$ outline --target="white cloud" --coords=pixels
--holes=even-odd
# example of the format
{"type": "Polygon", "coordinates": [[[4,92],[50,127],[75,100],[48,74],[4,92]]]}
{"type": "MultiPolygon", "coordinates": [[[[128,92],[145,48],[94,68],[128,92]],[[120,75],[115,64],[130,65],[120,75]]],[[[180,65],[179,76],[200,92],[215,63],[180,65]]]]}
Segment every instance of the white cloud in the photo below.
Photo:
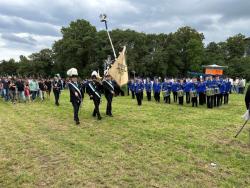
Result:
{"type": "Polygon", "coordinates": [[[24,55],[28,56],[32,53],[40,51],[42,49],[46,48],[50,48],[55,41],[60,39],[60,37],[49,36],[37,35],[26,33],[12,33],[8,35],[10,37],[4,38],[2,33],[0,36],[0,55],[1,59],[8,59],[13,58],[17,60],[18,60],[20,55],[24,55]],[[29,40],[33,41],[34,42],[29,42],[29,40]]]}
{"type": "Polygon", "coordinates": [[[60,28],[67,25],[72,21],[78,19],[85,19],[95,26],[99,29],[103,29],[103,23],[99,23],[99,13],[107,13],[109,20],[109,28],[114,28],[131,29],[148,33],[167,33],[174,32],[180,27],[188,25],[205,34],[205,43],[212,41],[223,41],[228,37],[240,33],[250,37],[250,32],[249,28],[250,22],[250,1],[246,0],[188,0],[190,1],[182,0],[160,0],[156,1],[148,0],[58,0],[54,1],[50,0],[0,0],[0,36],[0,60],[4,58],[17,57],[21,54],[28,55],[32,53],[51,46],[55,40],[61,37],[60,28]]]}

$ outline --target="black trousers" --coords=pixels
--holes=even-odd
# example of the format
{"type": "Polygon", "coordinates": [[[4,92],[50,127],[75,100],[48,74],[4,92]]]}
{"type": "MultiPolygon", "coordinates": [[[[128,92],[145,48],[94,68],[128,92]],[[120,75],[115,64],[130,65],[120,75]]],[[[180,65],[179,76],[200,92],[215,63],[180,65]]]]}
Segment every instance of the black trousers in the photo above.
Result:
{"type": "Polygon", "coordinates": [[[213,108],[213,107],[214,101],[213,103],[214,99],[214,96],[207,96],[207,108],[213,108]]]}
{"type": "Polygon", "coordinates": [[[191,102],[192,100],[192,107],[196,106],[197,108],[198,102],[197,97],[192,97],[191,102]]]}
{"type": "Polygon", "coordinates": [[[79,122],[79,117],[78,116],[80,105],[81,103],[75,101],[73,102],[72,103],[74,114],[74,121],[79,122]]]}
{"type": "Polygon", "coordinates": [[[129,90],[130,91],[128,88],[127,93],[128,97],[130,94],[129,90]]]}
{"type": "Polygon", "coordinates": [[[186,92],[186,103],[189,104],[190,102],[190,93],[188,92],[186,92]]]}
{"type": "Polygon", "coordinates": [[[184,97],[182,96],[183,97],[178,97],[179,104],[182,105],[183,105],[183,103],[184,97]]]}
{"type": "Polygon", "coordinates": [[[230,94],[226,93],[224,95],[224,104],[228,104],[229,99],[229,95],[230,94]]]}
{"type": "Polygon", "coordinates": [[[206,94],[204,93],[199,93],[199,105],[203,105],[206,104],[206,94]]]}
{"type": "Polygon", "coordinates": [[[248,110],[250,106],[250,102],[247,98],[245,101],[246,109],[248,110]]]}
{"type": "Polygon", "coordinates": [[[55,104],[58,105],[59,105],[59,101],[60,91],[54,91],[56,90],[53,91],[55,99],[55,104]]]}
{"type": "Polygon", "coordinates": [[[165,103],[171,104],[169,103],[171,103],[171,99],[169,94],[168,96],[165,96],[164,99],[165,103]]]}
{"type": "Polygon", "coordinates": [[[132,99],[135,99],[135,92],[133,91],[131,91],[132,95],[132,99]]]}
{"type": "Polygon", "coordinates": [[[96,97],[93,98],[94,105],[95,107],[94,106],[93,116],[94,116],[98,115],[96,116],[101,117],[99,109],[100,102],[100,98],[96,97]]]}
{"type": "Polygon", "coordinates": [[[111,94],[106,94],[105,97],[107,101],[106,114],[107,115],[112,115],[112,103],[113,95],[111,94]]]}
{"type": "Polygon", "coordinates": [[[215,94],[214,97],[214,107],[219,107],[220,98],[219,94],[215,94]]]}
{"type": "Polygon", "coordinates": [[[177,102],[177,92],[173,92],[174,100],[174,102],[177,102]]]}
{"type": "Polygon", "coordinates": [[[137,93],[136,92],[136,96],[137,102],[139,106],[142,105],[142,97],[143,93],[141,92],[137,93]]]}
{"type": "Polygon", "coordinates": [[[155,91],[154,96],[155,101],[160,102],[160,92],[156,92],[155,91]]]}
{"type": "Polygon", "coordinates": [[[222,94],[217,94],[217,105],[218,107],[222,105],[222,94]]]}
{"type": "Polygon", "coordinates": [[[151,101],[151,92],[145,92],[147,93],[147,97],[148,101],[151,101]]]}

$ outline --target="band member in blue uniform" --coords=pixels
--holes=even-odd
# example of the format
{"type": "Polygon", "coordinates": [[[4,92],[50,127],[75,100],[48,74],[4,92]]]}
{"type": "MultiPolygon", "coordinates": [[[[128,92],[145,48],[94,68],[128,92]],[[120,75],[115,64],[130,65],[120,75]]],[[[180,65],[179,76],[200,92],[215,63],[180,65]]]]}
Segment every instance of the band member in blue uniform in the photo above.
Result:
{"type": "Polygon", "coordinates": [[[219,87],[220,89],[220,105],[222,105],[223,98],[224,99],[225,99],[226,85],[224,81],[221,81],[221,83],[219,87]]]}
{"type": "Polygon", "coordinates": [[[139,84],[140,82],[140,86],[142,89],[141,98],[143,101],[144,93],[144,88],[145,88],[143,79],[140,79],[139,84]]]}
{"type": "Polygon", "coordinates": [[[225,86],[226,90],[225,88],[226,92],[225,90],[224,104],[228,104],[229,98],[229,93],[231,89],[231,82],[227,79],[225,82],[226,88],[225,86]]]}
{"type": "Polygon", "coordinates": [[[97,114],[98,121],[99,120],[103,119],[102,118],[100,114],[99,107],[101,100],[101,91],[103,90],[102,85],[100,81],[97,77],[97,72],[95,71],[94,70],[91,76],[91,80],[88,82],[86,90],[90,97],[90,99],[92,99],[94,104],[93,117],[96,117],[97,114]]]}
{"type": "Polygon", "coordinates": [[[199,82],[197,87],[197,91],[199,96],[199,105],[203,105],[206,104],[206,82],[203,82],[205,81],[201,78],[199,82]]]}
{"type": "Polygon", "coordinates": [[[177,102],[177,97],[178,85],[179,85],[177,81],[175,79],[174,82],[172,84],[172,89],[171,89],[173,93],[174,102],[177,102]]]}
{"type": "Polygon", "coordinates": [[[144,87],[143,89],[141,82],[140,84],[141,81],[138,79],[137,78],[134,85],[135,93],[138,105],[141,106],[142,104],[142,99],[143,91],[144,87]]]}
{"type": "Polygon", "coordinates": [[[145,87],[148,101],[152,101],[151,100],[152,84],[151,81],[148,77],[145,84],[145,87]]]}
{"type": "Polygon", "coordinates": [[[207,77],[206,86],[207,103],[207,108],[213,108],[214,100],[213,102],[214,96],[213,90],[214,92],[214,90],[212,82],[212,77],[207,77]]]}
{"type": "Polygon", "coordinates": [[[183,88],[184,90],[184,85],[183,80],[179,80],[177,87],[177,93],[178,97],[179,105],[183,105],[184,97],[184,93],[183,88]]]}
{"type": "Polygon", "coordinates": [[[223,80],[218,77],[220,76],[216,77],[217,87],[215,87],[215,92],[216,104],[214,104],[218,107],[222,105],[222,96],[223,84],[223,80]]]}
{"type": "Polygon", "coordinates": [[[171,102],[171,92],[172,84],[170,79],[168,80],[167,81],[167,90],[166,94],[167,92],[166,97],[166,103],[170,104],[171,102]]]}
{"type": "Polygon", "coordinates": [[[189,104],[190,102],[190,92],[193,84],[191,83],[190,79],[186,79],[188,80],[184,83],[184,91],[186,95],[186,103],[189,104]]]}
{"type": "Polygon", "coordinates": [[[154,98],[156,102],[160,102],[160,96],[161,88],[161,84],[158,79],[155,79],[155,82],[153,84],[154,98]]]}
{"type": "Polygon", "coordinates": [[[218,105],[219,95],[218,90],[219,86],[219,82],[217,78],[217,77],[214,76],[212,82],[212,88],[214,89],[213,104],[214,107],[218,106],[217,103],[218,105]]]}
{"type": "Polygon", "coordinates": [[[162,84],[162,91],[163,99],[165,102],[166,104],[167,102],[167,79],[165,78],[163,83],[162,84]]]}
{"type": "Polygon", "coordinates": [[[78,115],[79,110],[83,97],[82,89],[80,87],[80,83],[79,85],[78,80],[77,78],[78,74],[76,69],[72,68],[73,69],[68,70],[67,74],[72,78],[68,84],[69,89],[70,93],[70,102],[72,103],[74,114],[74,120],[76,124],[77,125],[81,124],[80,123],[78,115]]]}
{"type": "Polygon", "coordinates": [[[190,95],[192,103],[192,107],[196,106],[196,107],[198,106],[198,102],[197,95],[198,95],[197,93],[198,83],[196,78],[193,78],[192,81],[192,83],[190,83],[190,89],[191,87],[190,94],[190,95]]]}
{"type": "Polygon", "coordinates": [[[112,101],[114,93],[114,87],[113,83],[111,79],[111,77],[107,72],[105,78],[102,83],[104,91],[104,94],[107,101],[106,114],[107,115],[111,117],[113,116],[112,113],[112,101]]]}

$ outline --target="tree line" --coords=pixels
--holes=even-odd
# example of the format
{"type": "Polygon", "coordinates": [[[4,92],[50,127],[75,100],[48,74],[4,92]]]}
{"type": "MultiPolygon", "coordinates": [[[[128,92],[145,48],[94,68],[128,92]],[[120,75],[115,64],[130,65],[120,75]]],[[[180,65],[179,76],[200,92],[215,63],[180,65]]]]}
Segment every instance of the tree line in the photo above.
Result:
{"type": "MultiPolygon", "coordinates": [[[[189,72],[202,72],[202,65],[215,64],[224,65],[229,67],[226,71],[227,75],[233,77],[243,77],[250,80],[250,58],[249,53],[246,53],[249,48],[249,42],[244,35],[240,34],[230,37],[226,41],[217,43],[211,42],[205,46],[203,34],[190,27],[180,27],[176,32],[167,34],[147,34],[130,30],[123,30],[117,29],[110,32],[115,48],[117,53],[122,50],[123,45],[127,46],[127,62],[130,76],[134,74],[141,76],[163,76],[176,77],[187,76],[189,72]]],[[[86,20],[71,21],[70,25],[61,29],[62,37],[60,40],[54,42],[51,49],[44,49],[37,53],[33,53],[28,57],[21,55],[19,62],[13,59],[7,60],[2,60],[0,67],[0,74],[5,75],[40,76],[49,77],[58,73],[64,77],[68,69],[74,67],[78,69],[81,77],[88,77],[93,70],[104,71],[103,63],[108,55],[114,56],[105,30],[98,31],[86,20]]]]}

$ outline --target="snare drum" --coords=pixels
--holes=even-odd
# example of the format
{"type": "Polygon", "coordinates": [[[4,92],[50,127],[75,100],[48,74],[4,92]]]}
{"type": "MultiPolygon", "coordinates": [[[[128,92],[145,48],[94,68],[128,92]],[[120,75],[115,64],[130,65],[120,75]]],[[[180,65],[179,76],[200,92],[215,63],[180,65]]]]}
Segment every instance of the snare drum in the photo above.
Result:
{"type": "Polygon", "coordinates": [[[164,93],[165,98],[166,97],[170,96],[170,91],[169,90],[165,90],[164,93]]]}
{"type": "Polygon", "coordinates": [[[196,90],[192,90],[191,92],[190,90],[190,97],[193,98],[197,97],[197,91],[196,90]]]}
{"type": "Polygon", "coordinates": [[[219,94],[220,94],[220,90],[217,86],[214,90],[214,91],[216,95],[219,94]]]}
{"type": "Polygon", "coordinates": [[[214,89],[212,88],[207,88],[206,91],[206,95],[209,96],[213,96],[214,94],[214,89]]]}
{"type": "Polygon", "coordinates": [[[177,93],[178,97],[183,97],[184,95],[184,91],[182,90],[178,90],[177,93]]]}

